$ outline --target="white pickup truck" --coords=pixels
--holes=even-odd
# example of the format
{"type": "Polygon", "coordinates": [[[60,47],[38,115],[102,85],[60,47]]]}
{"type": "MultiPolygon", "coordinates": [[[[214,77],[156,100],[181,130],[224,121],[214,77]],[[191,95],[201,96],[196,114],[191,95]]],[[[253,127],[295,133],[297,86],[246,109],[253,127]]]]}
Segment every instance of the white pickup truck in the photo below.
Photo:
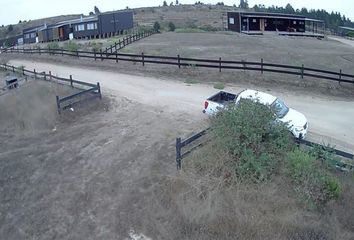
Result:
{"type": "Polygon", "coordinates": [[[307,133],[308,123],[306,117],[301,113],[291,108],[287,107],[283,101],[272,95],[259,91],[246,89],[238,94],[238,95],[222,91],[212,96],[205,101],[203,113],[205,113],[209,115],[213,115],[226,107],[230,104],[238,104],[241,99],[249,99],[271,107],[275,107],[277,118],[280,121],[287,124],[289,131],[293,134],[295,138],[304,139],[307,133]]]}

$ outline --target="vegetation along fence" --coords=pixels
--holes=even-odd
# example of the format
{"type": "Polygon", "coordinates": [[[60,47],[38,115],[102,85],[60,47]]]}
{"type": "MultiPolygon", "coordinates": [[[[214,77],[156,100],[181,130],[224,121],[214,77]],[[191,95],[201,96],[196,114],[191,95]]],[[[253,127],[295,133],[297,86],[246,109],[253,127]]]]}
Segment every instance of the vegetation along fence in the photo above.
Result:
{"type": "Polygon", "coordinates": [[[64,78],[52,75],[49,70],[49,73],[43,72],[37,72],[35,68],[32,72],[22,67],[17,67],[5,64],[0,64],[0,68],[2,68],[5,70],[15,72],[23,75],[24,76],[32,76],[36,79],[41,79],[45,80],[52,81],[56,80],[59,84],[71,85],[70,86],[79,90],[80,91],[69,96],[63,97],[56,96],[57,109],[59,114],[64,110],[73,106],[81,102],[96,98],[102,99],[101,91],[99,83],[93,84],[81,81],[74,80],[71,74],[69,78],[64,78]]]}
{"type": "Polygon", "coordinates": [[[177,57],[163,56],[145,55],[144,53],[136,54],[118,53],[112,49],[119,49],[119,42],[117,48],[112,48],[106,52],[100,51],[101,52],[91,51],[73,51],[61,49],[35,48],[31,48],[27,49],[23,48],[8,48],[4,53],[38,54],[45,54],[67,56],[71,56],[79,58],[85,58],[97,60],[109,60],[118,62],[121,61],[125,61],[137,63],[137,62],[142,63],[143,66],[148,63],[152,64],[171,65],[177,66],[178,68],[185,67],[211,68],[218,69],[220,73],[224,69],[250,71],[257,71],[263,74],[265,72],[269,72],[300,76],[301,78],[310,77],[334,81],[354,84],[354,75],[343,73],[341,69],[337,72],[306,67],[304,65],[298,66],[287,65],[281,64],[265,63],[262,58],[259,62],[243,61],[237,61],[223,60],[220,58],[216,60],[197,58],[184,58],[177,54],[177,57]]]}
{"type": "MultiPolygon", "coordinates": [[[[195,150],[200,147],[206,144],[210,140],[201,138],[207,134],[210,128],[207,129],[202,131],[182,141],[181,137],[176,138],[176,160],[177,170],[180,170],[182,166],[182,159],[189,155],[195,150]],[[187,151],[183,149],[188,148],[187,151]]],[[[342,158],[348,159],[350,161],[337,161],[333,163],[337,169],[343,171],[347,171],[354,170],[354,162],[351,160],[354,160],[354,154],[349,153],[339,150],[306,140],[302,139],[303,140],[296,140],[297,144],[306,146],[311,147],[317,147],[336,155],[342,158]]]]}

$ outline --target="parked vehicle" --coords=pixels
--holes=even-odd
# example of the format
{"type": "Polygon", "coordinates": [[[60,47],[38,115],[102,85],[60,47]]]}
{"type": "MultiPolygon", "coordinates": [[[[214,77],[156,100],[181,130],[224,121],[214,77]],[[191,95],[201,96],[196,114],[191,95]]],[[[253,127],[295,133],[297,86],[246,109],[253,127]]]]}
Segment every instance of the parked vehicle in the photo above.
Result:
{"type": "Polygon", "coordinates": [[[233,104],[238,104],[241,99],[249,99],[271,107],[275,108],[277,120],[287,124],[289,131],[293,134],[295,138],[304,139],[307,133],[308,123],[306,117],[301,113],[293,109],[288,107],[283,101],[273,95],[255,90],[251,90],[247,89],[239,93],[238,95],[222,91],[210,97],[205,101],[203,113],[210,115],[214,115],[221,110],[227,108],[228,105],[233,104]]]}

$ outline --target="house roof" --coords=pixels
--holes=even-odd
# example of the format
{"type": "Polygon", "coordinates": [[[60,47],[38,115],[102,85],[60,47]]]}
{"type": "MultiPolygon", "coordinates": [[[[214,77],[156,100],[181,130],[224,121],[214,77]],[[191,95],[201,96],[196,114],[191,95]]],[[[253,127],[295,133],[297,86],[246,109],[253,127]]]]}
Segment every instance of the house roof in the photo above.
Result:
{"type": "Polygon", "coordinates": [[[339,26],[339,28],[347,30],[354,31],[354,28],[349,27],[339,26]]]}
{"type": "Polygon", "coordinates": [[[277,13],[261,12],[256,12],[240,11],[242,12],[238,12],[244,17],[254,17],[265,18],[282,19],[301,20],[309,21],[314,22],[324,22],[321,20],[307,18],[306,17],[302,15],[292,14],[277,13]]]}

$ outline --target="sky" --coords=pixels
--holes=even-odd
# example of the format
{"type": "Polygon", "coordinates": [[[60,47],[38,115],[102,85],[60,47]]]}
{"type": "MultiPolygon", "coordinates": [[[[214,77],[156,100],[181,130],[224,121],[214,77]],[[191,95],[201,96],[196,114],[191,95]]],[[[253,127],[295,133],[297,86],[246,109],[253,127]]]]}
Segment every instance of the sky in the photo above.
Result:
{"type": "MultiPolygon", "coordinates": [[[[163,0],[128,0],[130,1],[116,0],[0,0],[0,25],[5,25],[18,23],[21,20],[27,20],[69,14],[88,14],[96,5],[102,12],[122,9],[128,6],[131,8],[141,7],[156,6],[162,5],[163,0]]],[[[340,12],[354,21],[354,0],[338,0],[334,1],[324,0],[249,0],[249,5],[253,6],[256,4],[263,4],[266,6],[276,5],[277,6],[284,6],[289,2],[295,9],[305,7],[309,9],[324,9],[329,12],[334,11],[340,12]]],[[[239,0],[200,0],[204,3],[214,3],[222,1],[227,5],[239,4],[239,0]]],[[[180,3],[185,4],[193,4],[197,0],[179,0],[180,3]]],[[[173,0],[167,0],[167,2],[171,2],[173,0]]]]}

